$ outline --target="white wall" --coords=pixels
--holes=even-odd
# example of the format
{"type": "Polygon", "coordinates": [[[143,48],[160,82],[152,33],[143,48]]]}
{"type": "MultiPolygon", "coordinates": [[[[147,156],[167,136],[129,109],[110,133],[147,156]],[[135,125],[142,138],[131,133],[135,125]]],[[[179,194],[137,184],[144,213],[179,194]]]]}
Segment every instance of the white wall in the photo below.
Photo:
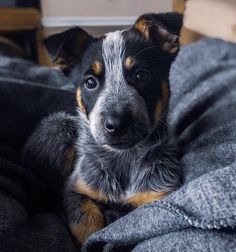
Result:
{"type": "Polygon", "coordinates": [[[135,18],[141,14],[148,12],[164,12],[172,10],[172,0],[41,0],[42,9],[43,17],[43,25],[48,26],[53,26],[82,25],[121,25],[128,24],[132,23],[135,18]]]}

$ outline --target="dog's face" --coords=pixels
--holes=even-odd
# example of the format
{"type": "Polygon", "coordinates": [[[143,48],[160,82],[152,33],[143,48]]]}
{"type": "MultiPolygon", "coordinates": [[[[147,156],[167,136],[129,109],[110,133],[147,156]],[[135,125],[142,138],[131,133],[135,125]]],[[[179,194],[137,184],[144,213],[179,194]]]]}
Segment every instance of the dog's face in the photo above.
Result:
{"type": "Polygon", "coordinates": [[[107,145],[113,148],[117,148],[121,149],[130,148],[143,141],[153,130],[157,124],[167,106],[169,94],[168,77],[170,65],[175,57],[178,50],[178,35],[182,19],[180,15],[174,14],[150,14],[141,16],[131,28],[126,30],[111,32],[99,38],[93,38],[86,32],[79,28],[73,28],[63,33],[51,36],[47,39],[45,44],[52,57],[62,68],[65,72],[70,70],[70,76],[76,85],[77,91],[77,100],[80,111],[86,114],[89,124],[89,129],[93,137],[98,144],[107,145]]]}

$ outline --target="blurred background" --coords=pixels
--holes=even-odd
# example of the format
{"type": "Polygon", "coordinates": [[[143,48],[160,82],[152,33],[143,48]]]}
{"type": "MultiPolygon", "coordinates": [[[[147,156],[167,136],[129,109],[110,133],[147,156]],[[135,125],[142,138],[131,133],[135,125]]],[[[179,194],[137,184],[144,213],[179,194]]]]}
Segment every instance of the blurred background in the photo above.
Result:
{"type": "Polygon", "coordinates": [[[99,0],[12,0],[0,0],[0,36],[6,38],[10,39],[19,45],[27,54],[30,59],[42,65],[50,65],[50,61],[43,47],[42,42],[44,38],[54,33],[59,32],[76,25],[84,27],[87,31],[96,36],[100,35],[104,33],[131,25],[138,16],[146,12],[165,12],[174,10],[182,13],[183,4],[183,0],[99,0]]]}

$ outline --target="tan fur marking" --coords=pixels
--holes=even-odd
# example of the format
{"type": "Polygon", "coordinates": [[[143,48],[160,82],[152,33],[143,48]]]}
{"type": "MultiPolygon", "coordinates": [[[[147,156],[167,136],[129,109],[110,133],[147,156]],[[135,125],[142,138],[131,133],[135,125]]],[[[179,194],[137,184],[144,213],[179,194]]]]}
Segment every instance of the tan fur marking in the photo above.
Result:
{"type": "Polygon", "coordinates": [[[92,69],[95,74],[97,75],[101,75],[102,71],[103,71],[103,67],[101,62],[97,60],[92,64],[92,69]]]}
{"type": "Polygon", "coordinates": [[[81,90],[78,88],[76,92],[76,97],[77,103],[79,107],[80,111],[86,114],[86,110],[84,104],[81,94],[81,90]]]}
{"type": "Polygon", "coordinates": [[[156,105],[156,106],[155,110],[154,115],[156,119],[159,119],[163,109],[162,106],[162,100],[159,100],[156,105]]]}
{"type": "Polygon", "coordinates": [[[163,198],[167,193],[165,192],[160,192],[150,191],[148,192],[141,192],[134,195],[127,199],[127,203],[133,205],[135,207],[155,201],[157,201],[163,198]]]}
{"type": "Polygon", "coordinates": [[[62,58],[59,57],[57,58],[56,59],[53,63],[53,66],[56,66],[63,71],[67,69],[68,67],[68,66],[64,61],[62,58]]]}
{"type": "Polygon", "coordinates": [[[84,181],[80,180],[78,180],[75,185],[76,189],[79,193],[87,196],[91,198],[92,199],[100,201],[107,202],[108,200],[108,196],[105,195],[100,192],[93,189],[87,185],[84,181]]]}
{"type": "Polygon", "coordinates": [[[83,244],[90,235],[95,232],[103,228],[104,226],[104,220],[103,215],[100,210],[98,206],[91,200],[87,200],[86,202],[82,204],[81,209],[82,210],[84,214],[79,224],[71,223],[70,225],[70,229],[72,234],[80,244],[77,245],[83,244]]]}
{"type": "Polygon", "coordinates": [[[167,82],[166,81],[162,81],[161,92],[161,99],[157,102],[155,110],[154,115],[156,119],[159,119],[162,113],[166,107],[168,103],[169,97],[169,92],[170,94],[169,87],[169,86],[167,82]]]}
{"type": "Polygon", "coordinates": [[[134,66],[135,62],[134,58],[130,56],[126,58],[125,63],[125,67],[129,70],[134,66]]]}
{"type": "Polygon", "coordinates": [[[149,28],[151,24],[146,20],[142,19],[138,21],[135,25],[135,29],[139,31],[146,39],[149,39],[149,28]]]}
{"type": "Polygon", "coordinates": [[[169,53],[173,54],[177,52],[179,50],[179,46],[175,46],[175,47],[170,48],[169,53]]]}

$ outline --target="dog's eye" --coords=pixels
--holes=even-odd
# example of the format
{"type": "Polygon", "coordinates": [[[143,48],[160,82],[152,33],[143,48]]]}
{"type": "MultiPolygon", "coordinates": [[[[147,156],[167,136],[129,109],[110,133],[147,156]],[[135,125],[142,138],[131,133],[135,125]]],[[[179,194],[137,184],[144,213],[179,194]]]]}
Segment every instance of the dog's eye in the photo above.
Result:
{"type": "Polygon", "coordinates": [[[96,88],[98,84],[97,85],[97,80],[93,77],[92,76],[88,77],[85,81],[85,85],[87,89],[92,89],[96,88]]]}
{"type": "Polygon", "coordinates": [[[138,83],[144,83],[149,81],[151,76],[149,71],[144,69],[137,69],[135,72],[135,81],[138,83]]]}

